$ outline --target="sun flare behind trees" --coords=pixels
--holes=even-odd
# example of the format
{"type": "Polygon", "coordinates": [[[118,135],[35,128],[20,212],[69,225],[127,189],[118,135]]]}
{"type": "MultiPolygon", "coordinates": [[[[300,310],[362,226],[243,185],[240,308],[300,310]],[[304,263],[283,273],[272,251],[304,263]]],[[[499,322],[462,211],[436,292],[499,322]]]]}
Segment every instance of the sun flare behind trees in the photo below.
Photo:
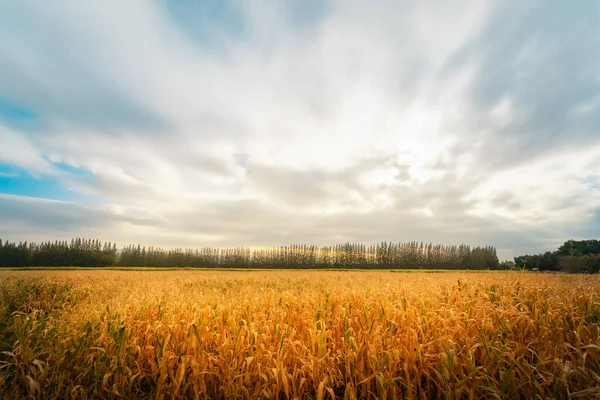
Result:
{"type": "Polygon", "coordinates": [[[347,269],[357,268],[378,269],[500,269],[496,250],[493,246],[473,247],[468,245],[450,246],[412,241],[401,243],[384,242],[374,245],[367,245],[360,243],[347,243],[330,246],[294,245],[266,248],[235,247],[229,248],[173,249],[167,250],[156,247],[143,247],[139,245],[129,245],[119,251],[115,243],[107,242],[103,243],[98,240],[77,238],[69,242],[63,241],[35,243],[0,241],[0,267],[57,266],[104,267],[109,266],[140,267],[184,267],[207,268],[281,268],[304,269],[334,268],[347,269]]]}

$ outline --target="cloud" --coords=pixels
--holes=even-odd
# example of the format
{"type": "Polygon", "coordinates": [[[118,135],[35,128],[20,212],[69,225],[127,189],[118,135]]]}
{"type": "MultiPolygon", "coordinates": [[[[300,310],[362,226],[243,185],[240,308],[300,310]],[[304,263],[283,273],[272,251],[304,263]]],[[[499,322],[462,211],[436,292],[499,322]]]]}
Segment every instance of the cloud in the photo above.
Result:
{"type": "Polygon", "coordinates": [[[168,245],[267,245],[294,242],[327,243],[343,240],[416,240],[499,244],[504,254],[552,248],[567,238],[599,234],[592,223],[598,214],[598,192],[591,183],[599,181],[600,98],[598,5],[582,2],[572,6],[556,1],[435,3],[383,1],[368,6],[354,1],[311,2],[311,7],[287,1],[198,3],[185,1],[165,4],[140,1],[97,3],[64,0],[51,5],[0,4],[0,98],[35,116],[35,125],[0,121],[0,163],[14,165],[42,179],[51,175],[73,193],[92,195],[100,204],[80,202],[57,203],[13,197],[4,201],[11,211],[0,214],[5,235],[24,238],[89,232],[101,237],[168,245]]]}
{"type": "Polygon", "coordinates": [[[52,164],[45,159],[42,152],[34,146],[26,136],[10,130],[0,125],[0,143],[3,143],[0,147],[0,162],[28,169],[32,174],[41,174],[52,175],[56,172],[52,164]]]}

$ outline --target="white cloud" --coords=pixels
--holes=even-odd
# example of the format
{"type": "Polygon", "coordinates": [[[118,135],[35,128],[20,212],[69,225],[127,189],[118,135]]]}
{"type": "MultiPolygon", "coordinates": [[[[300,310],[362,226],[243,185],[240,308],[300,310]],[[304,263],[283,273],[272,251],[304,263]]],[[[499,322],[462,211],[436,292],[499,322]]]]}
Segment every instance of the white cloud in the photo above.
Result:
{"type": "Polygon", "coordinates": [[[497,215],[532,226],[541,226],[545,224],[558,223],[571,224],[575,221],[584,221],[593,217],[600,203],[600,192],[592,191],[582,178],[588,176],[600,176],[600,144],[593,147],[584,149],[576,148],[558,150],[550,155],[513,168],[508,168],[490,176],[489,179],[471,193],[477,204],[472,213],[483,215],[497,215]]]}
{"type": "Polygon", "coordinates": [[[54,175],[56,172],[52,164],[45,159],[41,150],[35,147],[26,136],[10,130],[0,125],[0,163],[8,164],[27,169],[34,175],[54,175]]]}
{"type": "Polygon", "coordinates": [[[535,228],[559,224],[562,236],[575,235],[598,211],[596,196],[581,179],[598,176],[596,148],[589,144],[598,138],[600,121],[594,119],[599,83],[585,85],[600,60],[583,49],[600,35],[578,30],[578,18],[569,19],[542,2],[517,7],[495,2],[426,3],[383,1],[366,7],[360,2],[332,1],[308,22],[294,25],[287,2],[236,2],[244,22],[240,33],[227,35],[227,15],[213,21],[215,37],[190,38],[162,4],[138,1],[104,3],[67,1],[33,7],[18,2],[0,5],[0,69],[0,96],[35,110],[43,127],[20,131],[0,126],[0,162],[14,164],[38,175],[56,173],[52,163],[60,162],[90,171],[94,176],[78,176],[62,172],[58,176],[70,190],[99,196],[106,204],[93,229],[131,239],[169,245],[178,237],[199,244],[269,244],[280,241],[385,240],[498,241],[507,249],[522,246],[523,237],[514,233],[526,226],[534,237],[526,246],[547,246],[546,237],[535,228]],[[560,35],[540,41],[548,27],[528,16],[556,11],[560,35]],[[103,220],[117,221],[118,229],[107,230],[103,220]],[[129,221],[127,213],[144,214],[129,221]],[[109,204],[125,205],[125,213],[109,204]]]}

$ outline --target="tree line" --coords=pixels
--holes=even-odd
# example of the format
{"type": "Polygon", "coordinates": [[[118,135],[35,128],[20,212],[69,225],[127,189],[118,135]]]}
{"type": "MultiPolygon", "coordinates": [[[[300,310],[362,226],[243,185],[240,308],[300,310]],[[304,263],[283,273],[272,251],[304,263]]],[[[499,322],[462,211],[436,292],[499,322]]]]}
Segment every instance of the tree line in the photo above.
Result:
{"type": "Polygon", "coordinates": [[[70,241],[63,241],[32,243],[22,242],[18,243],[0,240],[0,267],[50,266],[75,266],[98,267],[114,266],[118,259],[118,251],[115,243],[108,242],[102,243],[98,240],[77,238],[70,241]]]}
{"type": "Polygon", "coordinates": [[[522,269],[548,271],[556,271],[574,273],[595,273],[600,272],[600,240],[590,239],[592,240],[568,240],[555,251],[548,251],[542,254],[520,256],[514,258],[514,263],[517,268],[522,269]]]}
{"type": "Polygon", "coordinates": [[[118,250],[116,243],[106,242],[102,243],[96,239],[85,239],[77,238],[70,241],[62,241],[35,243],[0,241],[0,267],[49,266],[70,266],[93,267],[118,266],[131,267],[186,267],[209,268],[281,268],[304,269],[332,268],[413,269],[500,269],[496,250],[493,246],[474,247],[467,245],[451,246],[420,242],[393,243],[385,242],[374,245],[367,245],[360,243],[347,243],[331,246],[293,245],[259,249],[246,247],[220,248],[205,247],[200,249],[166,249],[136,245],[130,245],[118,250]]]}

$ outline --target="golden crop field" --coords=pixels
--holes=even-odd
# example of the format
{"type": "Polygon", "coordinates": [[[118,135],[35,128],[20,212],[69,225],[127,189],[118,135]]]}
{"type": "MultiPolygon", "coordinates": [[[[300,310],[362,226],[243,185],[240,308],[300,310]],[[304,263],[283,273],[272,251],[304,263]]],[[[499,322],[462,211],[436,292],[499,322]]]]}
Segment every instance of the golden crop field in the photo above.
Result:
{"type": "Polygon", "coordinates": [[[0,286],[2,303],[0,391],[4,398],[80,398],[343,399],[460,399],[495,398],[499,399],[592,398],[600,395],[600,276],[495,272],[404,273],[364,271],[0,271],[0,286]]]}

